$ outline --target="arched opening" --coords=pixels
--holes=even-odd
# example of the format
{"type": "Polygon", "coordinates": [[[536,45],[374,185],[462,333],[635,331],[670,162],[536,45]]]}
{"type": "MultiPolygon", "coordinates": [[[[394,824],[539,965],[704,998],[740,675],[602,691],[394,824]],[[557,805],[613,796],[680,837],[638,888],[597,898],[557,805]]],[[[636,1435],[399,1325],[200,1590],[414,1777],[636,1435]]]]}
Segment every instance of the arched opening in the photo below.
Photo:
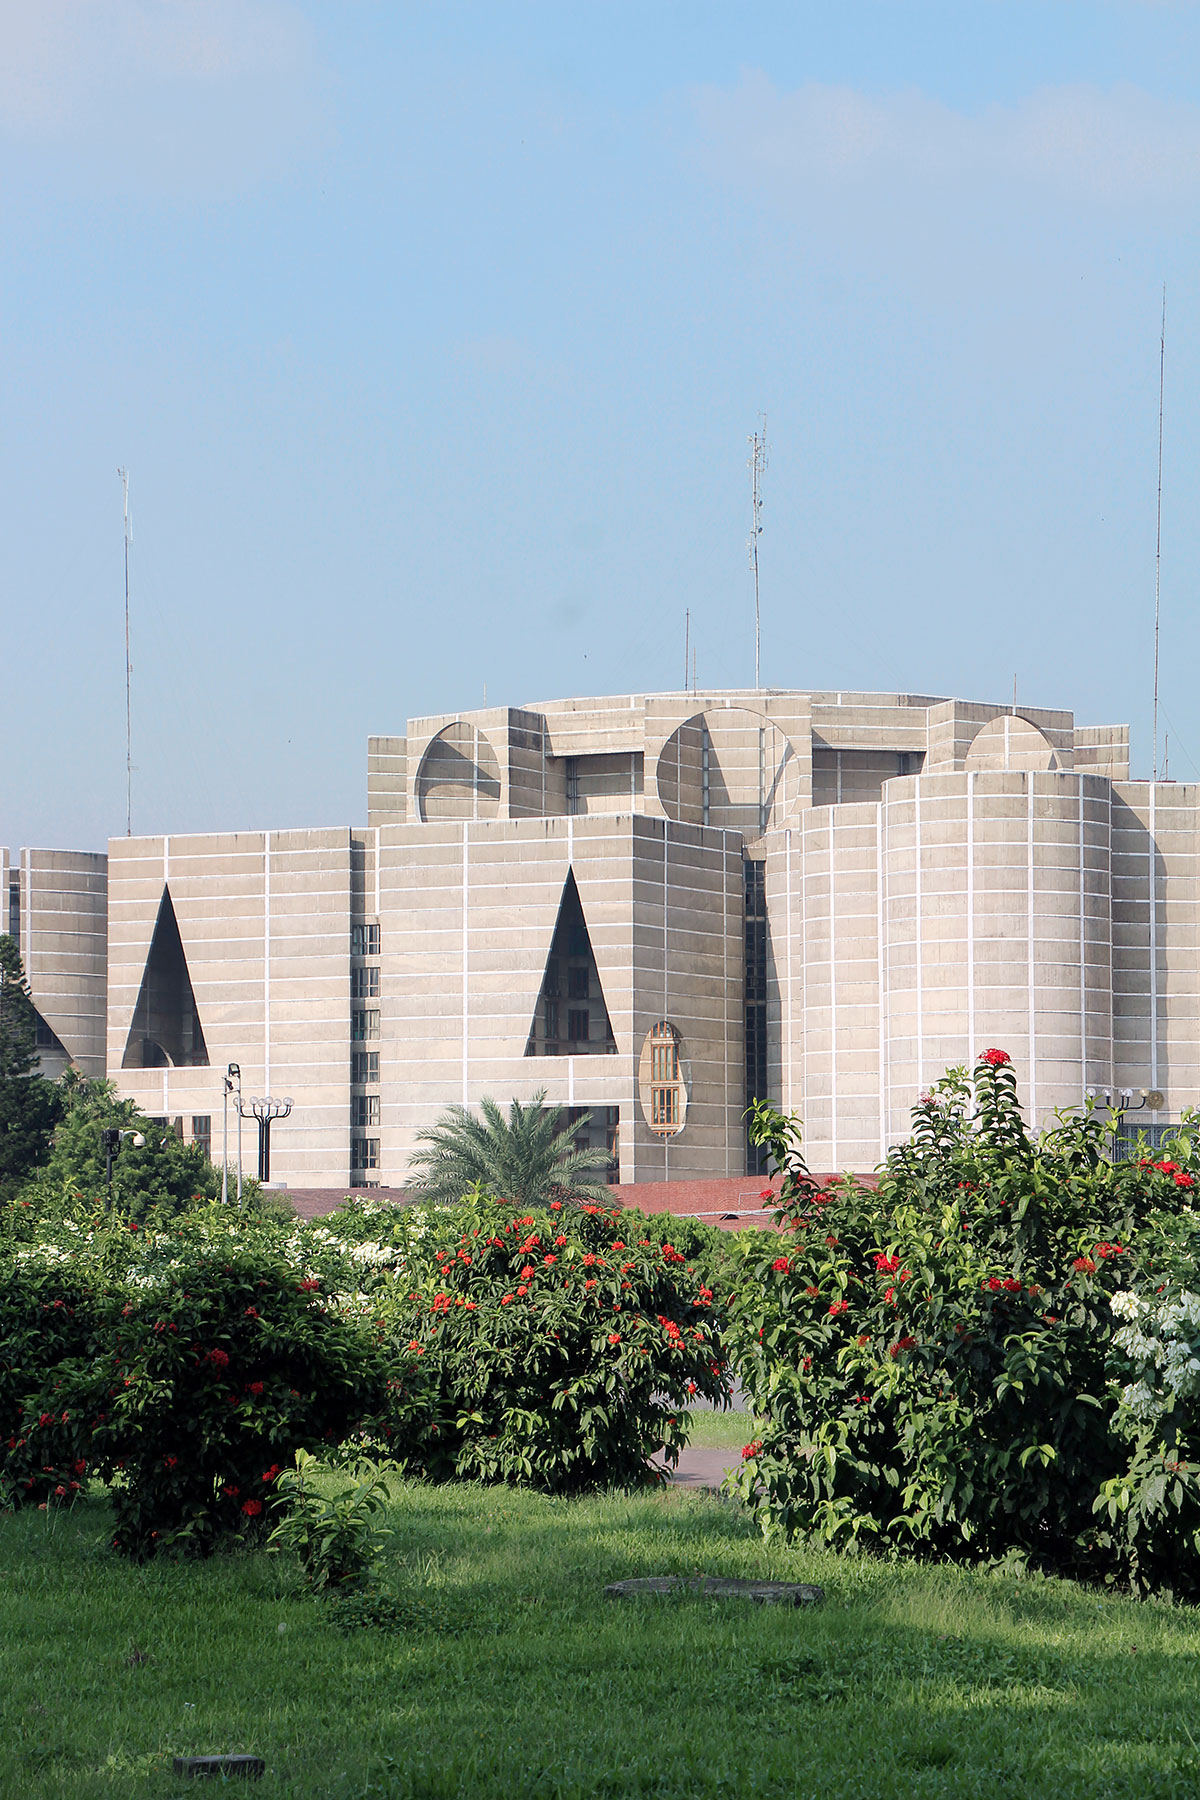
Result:
{"type": "Polygon", "coordinates": [[[657,765],[657,793],[665,814],[676,821],[735,830],[753,840],[780,823],[796,801],[798,762],[787,735],[767,717],[739,707],[711,707],[682,723],[662,746],[657,765]]]}
{"type": "Polygon", "coordinates": [[[493,818],[498,814],[501,788],[499,766],[495,751],[484,733],[474,726],[458,720],[439,733],[427,747],[418,772],[416,787],[417,813],[423,822],[493,818]]]}
{"type": "Polygon", "coordinates": [[[1054,747],[1038,728],[1020,715],[1006,713],[995,717],[981,728],[972,742],[963,766],[967,772],[991,772],[1008,770],[1042,772],[1059,770],[1062,766],[1054,747]]]}

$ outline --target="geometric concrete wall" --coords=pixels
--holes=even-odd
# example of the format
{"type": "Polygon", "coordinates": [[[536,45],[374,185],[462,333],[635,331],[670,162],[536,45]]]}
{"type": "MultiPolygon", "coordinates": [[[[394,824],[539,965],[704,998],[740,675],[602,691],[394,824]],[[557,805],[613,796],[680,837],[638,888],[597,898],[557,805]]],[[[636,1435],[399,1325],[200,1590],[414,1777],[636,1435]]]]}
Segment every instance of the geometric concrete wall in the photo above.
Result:
{"type": "Polygon", "coordinates": [[[23,848],[16,863],[8,865],[3,891],[5,906],[0,928],[7,932],[14,927],[34,1003],[46,1028],[40,1050],[40,1073],[55,1080],[71,1060],[88,1076],[105,1075],[106,916],[107,912],[106,858],[103,854],[23,848]]]}
{"type": "Polygon", "coordinates": [[[618,1142],[622,1182],[738,1175],[745,1169],[743,1107],[760,1083],[759,994],[747,992],[747,945],[757,984],[765,905],[766,1093],[802,1115],[813,1165],[870,1169],[907,1129],[911,1104],[942,1069],[997,1043],[1016,1058],[1027,1117],[1039,1127],[1090,1090],[1163,1089],[1157,1123],[1200,1101],[1200,789],[1130,781],[1126,727],[1076,727],[1070,713],[909,694],[735,690],[566,700],[409,721],[404,735],[369,740],[367,828],[114,840],[110,854],[108,1072],[157,1116],[210,1119],[216,1152],[223,1065],[240,1061],[245,1090],[290,1094],[295,1111],[273,1140],[273,1175],[294,1185],[401,1181],[418,1134],[447,1104],[529,1097],[543,1087],[557,1106],[595,1111],[594,1137],[618,1142]],[[156,985],[195,1004],[170,1043],[205,1047],[207,1067],[180,1048],[164,1068],[121,1067],[153,1038],[156,985]],[[645,1083],[654,1041],[677,1046],[682,1128],[655,1127],[645,1083]],[[581,953],[551,953],[566,892],[581,953]],[[577,1012],[545,1017],[559,980],[581,982],[577,1012]],[[187,982],[173,936],[146,971],[156,921],[173,914],[187,982]],[[590,1005],[611,1026],[611,1049],[579,1034],[590,1005]]]}

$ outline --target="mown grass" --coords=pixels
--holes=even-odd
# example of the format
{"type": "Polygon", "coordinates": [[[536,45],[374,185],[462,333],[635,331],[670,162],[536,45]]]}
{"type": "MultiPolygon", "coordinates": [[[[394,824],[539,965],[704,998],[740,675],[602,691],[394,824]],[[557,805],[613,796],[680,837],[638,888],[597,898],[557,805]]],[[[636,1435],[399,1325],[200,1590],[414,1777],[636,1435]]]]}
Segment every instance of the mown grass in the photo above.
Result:
{"type": "Polygon", "coordinates": [[[563,1502],[505,1490],[397,1484],[376,1587],[391,1598],[391,1628],[339,1629],[336,1608],[305,1595],[289,1562],[260,1553],[131,1569],[109,1551],[109,1511],[100,1496],[68,1515],[28,1513],[0,1518],[0,1793],[61,1800],[190,1792],[170,1774],[172,1754],[239,1750],[266,1757],[262,1796],[420,1800],[453,1796],[620,1800],[625,1796],[873,1800],[998,1796],[1149,1800],[1200,1793],[1196,1674],[1200,1615],[1045,1582],[772,1548],[729,1502],[681,1492],[563,1502]],[[608,1601],[604,1582],[637,1574],[690,1571],[817,1580],[827,1589],[823,1608],[798,1611],[689,1600],[608,1601]]]}
{"type": "Polygon", "coordinates": [[[697,1409],[692,1414],[692,1426],[689,1437],[689,1447],[729,1450],[734,1453],[731,1461],[737,1461],[744,1446],[754,1435],[754,1422],[752,1416],[743,1411],[724,1411],[697,1409]]]}

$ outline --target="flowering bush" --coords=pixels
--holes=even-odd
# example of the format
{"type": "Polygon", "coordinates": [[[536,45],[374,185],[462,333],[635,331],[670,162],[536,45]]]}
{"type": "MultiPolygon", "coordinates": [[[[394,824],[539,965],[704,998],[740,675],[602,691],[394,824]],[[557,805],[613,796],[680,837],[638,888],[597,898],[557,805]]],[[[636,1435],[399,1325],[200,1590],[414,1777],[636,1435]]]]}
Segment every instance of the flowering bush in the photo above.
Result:
{"type": "MultiPolygon", "coordinates": [[[[172,1238],[167,1257],[161,1235],[131,1252],[127,1223],[112,1219],[83,1234],[74,1259],[52,1244],[20,1248],[11,1256],[0,1328],[0,1374],[8,1399],[2,1481],[9,1500],[70,1498],[86,1473],[109,1482],[116,1516],[115,1547],[139,1559],[171,1544],[206,1552],[223,1538],[258,1534],[276,1476],[299,1448],[334,1444],[379,1414],[387,1384],[378,1337],[325,1303],[318,1279],[300,1277],[294,1264],[263,1246],[243,1247],[227,1221],[223,1238],[207,1243],[172,1238]]],[[[395,1417],[400,1402],[393,1392],[388,1408],[395,1417]]]]}
{"type": "Polygon", "coordinates": [[[63,1378],[51,1372],[87,1364],[98,1346],[98,1313],[95,1288],[81,1269],[57,1257],[0,1266],[0,1503],[13,1506],[70,1502],[81,1492],[88,1472],[86,1457],[78,1450],[68,1407],[61,1394],[63,1378]]]}
{"type": "Polygon", "coordinates": [[[375,1201],[353,1203],[321,1222],[235,1212],[201,1201],[186,1212],[121,1217],[77,1200],[39,1214],[33,1227],[26,1211],[0,1216],[0,1496],[47,1505],[71,1499],[89,1473],[108,1480],[117,1514],[116,1545],[137,1558],[169,1545],[206,1551],[223,1539],[261,1534],[278,1474],[300,1449],[386,1457],[423,1472],[528,1482],[559,1491],[645,1480],[656,1449],[677,1457],[693,1396],[721,1399],[727,1390],[705,1276],[640,1215],[553,1205],[535,1215],[477,1196],[449,1209],[399,1208],[375,1201]]]}
{"type": "MultiPolygon", "coordinates": [[[[653,1240],[642,1215],[593,1205],[522,1212],[509,1203],[478,1198],[423,1218],[421,1242],[405,1244],[406,1277],[371,1295],[384,1318],[395,1379],[407,1387],[418,1365],[428,1384],[429,1408],[417,1437],[397,1426],[391,1449],[428,1473],[521,1482],[560,1492],[645,1481],[658,1448],[672,1464],[686,1441],[689,1403],[698,1395],[722,1403],[728,1387],[712,1311],[713,1291],[673,1242],[653,1240]]],[[[394,1230],[404,1234],[409,1218],[400,1212],[394,1230]]]]}
{"type": "Polygon", "coordinates": [[[1128,1390],[1130,1349],[1113,1296],[1159,1284],[1169,1241],[1195,1236],[1189,1201],[1198,1164],[1189,1125],[1159,1161],[1111,1162],[1106,1127],[1089,1108],[1033,1142],[1021,1121],[1011,1060],[999,1049],[980,1058],[972,1083],[953,1071],[915,1107],[912,1139],[890,1155],[874,1188],[847,1179],[823,1188],[806,1172],[794,1124],[761,1105],[752,1124],[781,1173],[781,1219],[789,1241],[744,1234],[731,1247],[740,1258],[727,1300],[731,1349],[762,1432],[740,1471],[741,1491],[769,1528],[815,1533],[829,1541],[918,1547],[942,1555],[1000,1557],[1015,1551],[1047,1568],[1153,1579],[1135,1500],[1145,1482],[1136,1457],[1165,1453],[1151,1426],[1131,1460],[1128,1390]]]}

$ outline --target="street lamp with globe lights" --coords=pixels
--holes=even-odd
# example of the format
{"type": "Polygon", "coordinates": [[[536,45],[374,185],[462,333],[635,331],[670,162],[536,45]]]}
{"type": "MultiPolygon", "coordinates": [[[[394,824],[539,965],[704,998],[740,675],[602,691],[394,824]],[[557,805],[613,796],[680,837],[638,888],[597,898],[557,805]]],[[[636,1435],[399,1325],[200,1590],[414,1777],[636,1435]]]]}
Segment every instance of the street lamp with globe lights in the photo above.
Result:
{"type": "Polygon", "coordinates": [[[238,1105],[241,1116],[255,1118],[258,1124],[259,1143],[258,1152],[258,1181],[265,1186],[270,1180],[270,1128],[275,1119],[288,1117],[292,1110],[292,1100],[286,1097],[277,1099],[269,1096],[249,1097],[238,1105]]]}

